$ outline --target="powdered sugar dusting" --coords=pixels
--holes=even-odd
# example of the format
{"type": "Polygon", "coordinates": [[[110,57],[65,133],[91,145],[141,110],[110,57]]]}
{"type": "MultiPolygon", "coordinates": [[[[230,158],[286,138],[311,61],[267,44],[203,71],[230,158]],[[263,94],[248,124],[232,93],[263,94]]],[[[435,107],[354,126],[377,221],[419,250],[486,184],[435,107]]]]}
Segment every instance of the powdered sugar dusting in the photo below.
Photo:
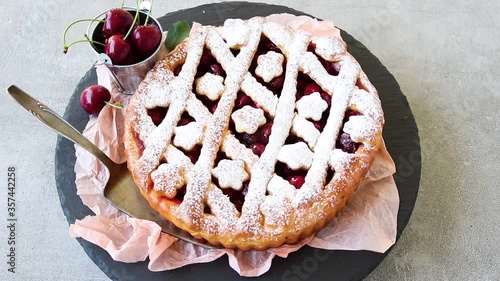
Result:
{"type": "Polygon", "coordinates": [[[282,74],[283,73],[283,69],[282,65],[284,61],[284,57],[282,54],[272,51],[270,51],[267,53],[259,56],[257,60],[258,65],[255,70],[256,75],[260,76],[266,83],[270,82],[274,78],[282,74]]]}
{"type": "Polygon", "coordinates": [[[364,115],[368,116],[380,123],[383,119],[381,104],[377,94],[372,92],[368,92],[364,90],[360,89],[356,87],[353,93],[352,97],[350,101],[350,107],[353,108],[364,115]]]}
{"type": "Polygon", "coordinates": [[[226,153],[227,156],[232,159],[238,159],[243,160],[248,167],[252,167],[259,158],[253,153],[251,149],[249,149],[244,145],[239,142],[232,134],[227,134],[225,137],[223,142],[221,146],[221,150],[226,153]]]}
{"type": "Polygon", "coordinates": [[[307,142],[310,148],[313,149],[315,146],[318,139],[320,135],[320,133],[312,123],[303,117],[299,115],[296,115],[293,121],[292,132],[297,136],[303,139],[307,142]]]}
{"type": "Polygon", "coordinates": [[[138,182],[146,183],[150,174],[161,190],[170,190],[170,195],[185,179],[187,185],[184,199],[178,208],[172,207],[171,212],[194,229],[213,235],[227,235],[234,237],[239,234],[262,236],[267,232],[277,236],[295,230],[284,227],[292,223],[301,224],[300,220],[307,217],[307,206],[315,206],[313,201],[320,197],[328,168],[335,169],[335,177],[344,177],[353,161],[358,161],[356,154],[350,155],[334,148],[336,139],[342,127],[345,111],[349,108],[358,110],[363,116],[352,116],[343,129],[357,142],[362,142],[367,146],[375,145],[383,120],[380,104],[375,90],[352,56],[347,53],[344,44],[335,37],[311,37],[308,33],[270,22],[258,17],[246,21],[229,19],[223,27],[200,26],[191,36],[185,48],[186,60],[177,77],[161,63],[142,87],[140,98],[133,98],[131,102],[142,104],[134,112],[131,122],[146,147],[141,158],[135,162],[134,169],[144,175],[138,182]],[[248,70],[262,35],[268,38],[282,50],[283,55],[272,51],[259,57],[256,74],[267,82],[284,73],[282,63],[286,60],[285,82],[279,98],[257,81],[248,70]],[[232,119],[238,132],[255,133],[259,127],[267,122],[264,111],[274,118],[269,142],[260,158],[238,140],[228,128],[228,123],[232,119]],[[227,74],[226,78],[208,73],[196,80],[196,92],[218,102],[216,111],[212,115],[193,92],[192,85],[204,46],[208,48],[227,74]],[[321,133],[308,119],[316,121],[321,119],[327,105],[318,92],[295,101],[299,70],[306,74],[331,96],[331,106],[326,124],[321,133]],[[308,169],[304,184],[299,190],[274,172],[277,160],[286,164],[292,169],[308,169]],[[240,214],[220,188],[241,189],[242,183],[249,179],[248,191],[240,214]],[[146,108],[159,106],[169,107],[165,118],[157,128],[148,116],[146,108]],[[260,108],[246,106],[234,112],[233,107],[239,90],[245,92],[260,108]],[[195,164],[181,151],[170,144],[171,139],[173,144],[188,151],[198,144],[202,144],[201,154],[195,164]],[[341,68],[338,76],[332,76],[325,69],[317,56],[331,62],[335,61],[341,68]],[[196,121],[176,128],[181,115],[186,110],[196,121]],[[284,145],[290,131],[306,141],[284,145]],[[218,150],[224,151],[228,159],[223,159],[214,167],[218,150]],[[175,179],[170,187],[162,187],[162,180],[169,177],[175,179]],[[316,45],[315,53],[306,50],[311,42],[316,45]],[[217,178],[220,187],[213,185],[212,175],[217,178]],[[236,58],[229,48],[240,49],[236,58]],[[358,80],[364,88],[355,87],[358,80]],[[166,159],[167,164],[160,164],[160,159],[166,159]]]}
{"type": "Polygon", "coordinates": [[[318,122],[321,118],[323,113],[328,107],[327,103],[323,100],[318,92],[314,92],[313,94],[307,95],[303,97],[296,103],[296,107],[299,115],[305,118],[309,118],[318,122]]]}
{"type": "Polygon", "coordinates": [[[242,108],[234,112],[231,117],[234,122],[235,126],[237,132],[242,133],[254,134],[260,126],[266,123],[266,119],[263,111],[259,108],[254,108],[247,105],[242,108]]]}
{"type": "Polygon", "coordinates": [[[218,164],[213,170],[213,174],[218,180],[220,188],[232,188],[236,190],[241,190],[243,182],[249,179],[249,175],[245,170],[245,163],[241,160],[232,160],[222,159],[218,164]]]}
{"type": "Polygon", "coordinates": [[[228,46],[232,48],[240,47],[246,44],[249,34],[250,30],[243,20],[239,19],[227,19],[224,24],[224,28],[221,28],[222,32],[221,31],[222,36],[226,41],[228,46]]]}
{"type": "Polygon", "coordinates": [[[161,164],[157,170],[153,171],[151,175],[154,183],[155,183],[155,190],[163,191],[165,195],[171,198],[175,197],[177,190],[181,188],[186,182],[184,171],[183,167],[176,164],[161,164]]]}
{"type": "Polygon", "coordinates": [[[353,163],[355,162],[357,157],[356,154],[353,154],[345,152],[340,149],[334,149],[331,153],[329,161],[330,166],[336,171],[340,172],[344,170],[348,167],[353,163]]]}
{"type": "Polygon", "coordinates": [[[174,145],[181,147],[186,150],[191,150],[195,145],[200,144],[203,138],[203,134],[204,126],[202,123],[196,122],[190,122],[188,125],[180,126],[175,128],[175,136],[173,141],[174,145]]]}
{"type": "Polygon", "coordinates": [[[345,45],[338,38],[334,37],[313,37],[312,41],[316,46],[315,51],[319,56],[328,61],[335,61],[341,59],[341,55],[345,53],[346,51],[345,45]]]}
{"type": "Polygon", "coordinates": [[[241,85],[241,90],[243,90],[249,97],[270,114],[271,117],[275,115],[278,98],[269,90],[266,87],[259,83],[257,81],[250,73],[247,73],[241,85]]]}
{"type": "Polygon", "coordinates": [[[221,76],[210,73],[206,73],[201,77],[196,80],[196,89],[197,93],[207,96],[209,99],[214,101],[220,98],[220,96],[224,90],[223,80],[225,80],[221,76]]]}
{"type": "Polygon", "coordinates": [[[274,174],[269,182],[267,189],[268,193],[271,195],[282,197],[285,197],[290,199],[294,197],[297,189],[286,180],[276,174],[274,174]]]}
{"type": "Polygon", "coordinates": [[[344,132],[348,133],[353,141],[358,142],[362,142],[366,144],[374,144],[375,138],[374,136],[379,132],[380,128],[374,120],[367,116],[350,116],[349,121],[344,124],[344,132]]]}
{"type": "Polygon", "coordinates": [[[310,166],[313,160],[313,154],[306,144],[303,142],[298,142],[293,144],[285,145],[280,149],[278,156],[278,160],[288,165],[292,169],[296,170],[301,169],[309,169],[310,166]]]}

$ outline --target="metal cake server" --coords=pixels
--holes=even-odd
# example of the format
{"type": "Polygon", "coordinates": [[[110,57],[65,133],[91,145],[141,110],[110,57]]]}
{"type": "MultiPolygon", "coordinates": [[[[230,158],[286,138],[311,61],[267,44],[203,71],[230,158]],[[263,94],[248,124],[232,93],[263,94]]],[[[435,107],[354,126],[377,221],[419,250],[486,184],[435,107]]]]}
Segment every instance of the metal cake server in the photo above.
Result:
{"type": "Polygon", "coordinates": [[[163,218],[153,209],[152,209],[147,201],[141,194],[130,172],[127,167],[127,163],[119,164],[115,163],[98,148],[55,112],[14,85],[11,85],[7,90],[10,95],[31,114],[44,124],[64,137],[81,146],[100,160],[109,169],[110,177],[104,189],[104,196],[110,203],[123,212],[135,218],[149,220],[155,222],[161,227],[163,232],[204,248],[216,249],[221,247],[201,242],[163,218]]]}

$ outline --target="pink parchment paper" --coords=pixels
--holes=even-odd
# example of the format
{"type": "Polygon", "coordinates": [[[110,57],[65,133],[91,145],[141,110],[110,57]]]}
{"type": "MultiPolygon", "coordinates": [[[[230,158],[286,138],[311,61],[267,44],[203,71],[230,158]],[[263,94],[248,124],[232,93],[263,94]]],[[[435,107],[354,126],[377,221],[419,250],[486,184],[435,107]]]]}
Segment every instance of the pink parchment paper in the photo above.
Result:
{"type": "MultiPolygon", "coordinates": [[[[109,177],[109,173],[103,164],[79,146],[75,146],[77,159],[75,166],[77,192],[83,203],[96,214],[77,221],[70,227],[70,236],[80,237],[105,249],[114,260],[130,263],[142,261],[149,257],[148,268],[152,271],[164,271],[184,266],[189,264],[210,262],[224,255],[228,255],[229,265],[242,276],[259,276],[268,271],[275,256],[286,258],[289,253],[296,251],[306,244],[318,248],[336,250],[367,250],[383,253],[395,242],[399,201],[397,189],[392,175],[395,171],[395,165],[384,145],[379,151],[366,178],[350,202],[335,218],[313,237],[306,238],[293,245],[287,245],[264,251],[208,250],[177,239],[161,232],[160,227],[153,222],[132,218],[122,213],[112,206],[103,196],[103,189],[109,177]]],[[[83,134],[101,149],[114,161],[119,163],[126,162],[122,138],[124,127],[124,110],[106,106],[97,117],[92,115],[83,134]]],[[[327,34],[341,36],[330,21],[317,21],[308,17],[281,14],[269,16],[269,20],[290,25],[294,28],[299,28],[318,36],[327,34]]],[[[119,94],[114,88],[110,81],[107,69],[97,67],[98,83],[111,90],[113,102],[120,101],[126,108],[129,97],[119,94]]]]}

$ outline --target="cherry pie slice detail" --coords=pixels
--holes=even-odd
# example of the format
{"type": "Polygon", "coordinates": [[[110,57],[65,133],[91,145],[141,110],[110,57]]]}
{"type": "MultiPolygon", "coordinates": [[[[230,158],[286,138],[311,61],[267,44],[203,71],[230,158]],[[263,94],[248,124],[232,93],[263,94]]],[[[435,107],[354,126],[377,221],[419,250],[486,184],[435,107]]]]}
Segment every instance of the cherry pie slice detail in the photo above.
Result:
{"type": "Polygon", "coordinates": [[[229,248],[262,250],[294,242],[315,232],[339,212],[357,189],[368,170],[382,139],[383,114],[376,89],[371,84],[355,59],[349,54],[341,41],[334,37],[314,37],[300,30],[295,30],[257,17],[246,21],[235,19],[227,20],[222,27],[203,26],[196,30],[151,70],[129,103],[126,114],[125,145],[129,167],[142,194],[163,217],[198,238],[229,248]]]}

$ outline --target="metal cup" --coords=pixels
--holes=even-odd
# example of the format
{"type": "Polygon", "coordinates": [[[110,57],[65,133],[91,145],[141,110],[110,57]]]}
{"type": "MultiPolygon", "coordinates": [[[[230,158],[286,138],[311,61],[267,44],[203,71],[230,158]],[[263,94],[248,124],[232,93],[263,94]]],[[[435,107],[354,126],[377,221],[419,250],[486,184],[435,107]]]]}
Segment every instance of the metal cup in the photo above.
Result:
{"type": "MultiPolygon", "coordinates": [[[[153,54],[139,62],[131,65],[114,65],[109,57],[104,52],[104,47],[99,45],[90,43],[91,47],[95,50],[98,55],[99,56],[95,66],[102,65],[108,68],[112,79],[118,90],[124,94],[133,94],[150,69],[152,69],[155,63],[163,58],[167,52],[166,48],[162,40],[155,52],[153,54]]],[[[91,39],[98,42],[104,42],[105,40],[102,34],[103,23],[92,22],[88,27],[87,34],[91,35],[91,39]]],[[[141,8],[139,12],[139,23],[143,25],[149,11],[147,7],[149,5],[141,5],[141,8]]],[[[148,24],[150,23],[158,26],[163,35],[162,27],[159,22],[154,18],[150,16],[148,24]]],[[[131,7],[125,7],[122,9],[129,11],[134,17],[138,8],[131,7]]],[[[98,20],[104,19],[105,12],[98,15],[95,19],[98,20]]]]}

